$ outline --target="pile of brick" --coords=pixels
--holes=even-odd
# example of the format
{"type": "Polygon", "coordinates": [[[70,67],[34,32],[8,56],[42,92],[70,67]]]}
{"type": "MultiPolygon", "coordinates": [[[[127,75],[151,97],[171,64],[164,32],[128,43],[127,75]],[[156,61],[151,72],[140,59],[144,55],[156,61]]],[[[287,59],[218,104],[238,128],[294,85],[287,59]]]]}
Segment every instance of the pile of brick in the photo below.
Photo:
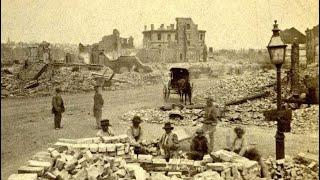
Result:
{"type": "MultiPolygon", "coordinates": [[[[253,125],[267,127],[275,127],[277,123],[274,121],[265,121],[265,116],[264,118],[263,112],[267,110],[276,109],[276,105],[266,98],[261,100],[254,100],[240,105],[236,105],[228,106],[224,115],[221,119],[224,126],[229,126],[233,124],[253,125]]],[[[173,111],[163,111],[156,108],[144,109],[137,109],[126,113],[121,116],[121,119],[125,121],[131,121],[132,117],[136,115],[140,116],[143,121],[150,123],[163,124],[169,121],[173,124],[177,126],[191,125],[195,125],[203,120],[204,113],[203,109],[191,109],[183,108],[179,113],[184,119],[170,119],[170,115],[173,111]]],[[[308,133],[317,131],[319,128],[319,124],[318,120],[319,114],[319,105],[313,105],[309,108],[305,107],[293,111],[292,114],[291,133],[298,134],[308,133]]]]}
{"type": "Polygon", "coordinates": [[[15,180],[22,179],[26,180],[47,179],[73,179],[77,180],[94,179],[157,179],[153,177],[162,177],[165,179],[192,179],[193,177],[197,179],[202,179],[215,177],[219,179],[259,179],[260,171],[260,167],[257,162],[251,161],[232,152],[222,150],[214,152],[210,155],[206,155],[202,161],[194,161],[183,158],[177,159],[171,159],[167,162],[160,156],[153,156],[152,154],[144,155],[135,155],[133,148],[128,144],[128,136],[123,135],[113,137],[93,138],[71,139],[61,139],[45,152],[39,152],[28,161],[28,164],[20,167],[17,174],[12,174],[8,180],[15,180]]]}
{"type": "Polygon", "coordinates": [[[319,179],[319,168],[318,157],[314,155],[301,153],[294,157],[295,158],[286,157],[285,159],[275,160],[274,158],[270,157],[266,160],[266,164],[267,164],[271,173],[272,180],[273,179],[311,179],[319,179]]]}
{"type": "MultiPolygon", "coordinates": [[[[19,97],[30,96],[46,96],[51,95],[55,87],[60,87],[64,93],[73,93],[86,92],[93,91],[94,86],[96,83],[96,81],[92,74],[92,72],[88,70],[74,71],[70,68],[59,68],[61,69],[49,70],[47,71],[40,76],[38,80],[38,86],[28,89],[24,89],[25,82],[21,81],[15,76],[10,74],[6,74],[3,76],[1,76],[1,85],[2,83],[1,92],[2,98],[10,97],[14,97],[21,96],[19,97]]],[[[112,85],[110,87],[106,87],[105,90],[114,90],[125,89],[145,85],[149,85],[161,82],[161,75],[154,73],[145,73],[127,72],[129,73],[117,74],[115,75],[112,81],[112,85]]]]}

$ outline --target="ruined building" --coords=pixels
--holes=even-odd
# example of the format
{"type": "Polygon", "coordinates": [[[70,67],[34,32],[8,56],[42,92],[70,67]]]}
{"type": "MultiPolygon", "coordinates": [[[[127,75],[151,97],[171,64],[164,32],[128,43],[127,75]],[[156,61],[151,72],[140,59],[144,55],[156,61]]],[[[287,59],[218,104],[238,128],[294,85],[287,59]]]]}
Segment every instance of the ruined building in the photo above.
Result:
{"type": "Polygon", "coordinates": [[[207,48],[205,44],[205,33],[206,31],[198,29],[198,25],[194,23],[191,18],[176,18],[176,27],[173,23],[172,25],[165,27],[163,23],[158,29],[154,29],[154,24],[151,24],[151,29],[147,31],[147,25],[142,33],[143,33],[143,48],[138,55],[142,61],[165,62],[189,62],[206,61],[207,52],[207,48]]]}
{"type": "Polygon", "coordinates": [[[79,52],[82,53],[89,53],[90,59],[90,63],[93,64],[104,64],[104,55],[109,59],[114,60],[121,56],[121,55],[125,55],[129,53],[127,51],[131,52],[129,51],[134,48],[134,40],[132,36],[128,38],[126,38],[120,37],[120,32],[116,29],[114,29],[112,34],[111,35],[103,36],[101,41],[97,43],[90,45],[85,46],[80,43],[79,46],[79,52]]]}

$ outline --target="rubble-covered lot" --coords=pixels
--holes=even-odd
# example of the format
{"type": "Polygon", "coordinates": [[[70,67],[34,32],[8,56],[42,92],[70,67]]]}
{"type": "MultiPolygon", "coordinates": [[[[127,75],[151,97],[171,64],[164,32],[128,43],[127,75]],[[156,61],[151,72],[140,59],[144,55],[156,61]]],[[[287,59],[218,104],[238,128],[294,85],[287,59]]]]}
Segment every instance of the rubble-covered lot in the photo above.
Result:
{"type": "MultiPolygon", "coordinates": [[[[88,92],[93,91],[93,88],[96,83],[96,80],[94,75],[91,74],[95,71],[84,70],[78,71],[74,71],[70,68],[62,67],[64,68],[56,69],[53,72],[49,71],[44,73],[38,80],[39,85],[33,88],[25,89],[25,83],[17,79],[17,77],[11,74],[3,73],[1,77],[1,97],[4,98],[8,97],[45,96],[51,95],[55,87],[60,87],[64,93],[73,93],[88,92]]],[[[128,72],[120,74],[116,74],[111,81],[111,87],[105,87],[104,90],[109,91],[119,90],[122,89],[133,88],[138,86],[154,84],[161,82],[161,75],[154,73],[147,73],[128,72]]],[[[111,75],[111,72],[105,76],[106,81],[111,75]]]]}
{"type": "MultiPolygon", "coordinates": [[[[266,121],[263,112],[272,109],[276,109],[276,95],[271,85],[275,83],[275,74],[271,71],[258,71],[256,72],[247,72],[238,76],[225,76],[218,79],[210,79],[206,88],[202,89],[195,84],[193,102],[196,104],[200,104],[205,105],[205,97],[212,97],[216,102],[217,107],[224,113],[221,119],[224,122],[234,124],[241,124],[246,125],[251,124],[259,126],[275,127],[276,122],[272,121],[266,121]],[[225,104],[236,101],[248,96],[261,93],[262,92],[270,92],[270,94],[260,98],[246,101],[243,103],[236,105],[225,106],[225,104]]],[[[313,105],[309,108],[302,104],[302,108],[293,111],[292,128],[292,133],[302,133],[313,132],[319,129],[318,116],[319,118],[319,105],[313,105]]],[[[127,113],[122,116],[122,120],[130,121],[135,114],[141,116],[144,121],[154,123],[163,123],[170,120],[169,116],[172,111],[163,111],[158,108],[154,108],[144,109],[138,109],[127,113]]],[[[203,120],[204,113],[203,109],[190,109],[184,108],[179,112],[184,118],[183,120],[179,119],[172,121],[175,125],[195,124],[203,120]]]]}

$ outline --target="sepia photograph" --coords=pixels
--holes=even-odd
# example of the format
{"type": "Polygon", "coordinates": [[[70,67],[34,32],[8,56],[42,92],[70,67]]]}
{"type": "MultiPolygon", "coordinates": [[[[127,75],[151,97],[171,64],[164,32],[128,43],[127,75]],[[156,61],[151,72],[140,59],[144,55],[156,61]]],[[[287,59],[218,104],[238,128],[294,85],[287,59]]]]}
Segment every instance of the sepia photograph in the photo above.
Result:
{"type": "Polygon", "coordinates": [[[313,0],[17,0],[1,0],[1,180],[10,180],[272,180],[319,180],[319,0],[313,0]]]}

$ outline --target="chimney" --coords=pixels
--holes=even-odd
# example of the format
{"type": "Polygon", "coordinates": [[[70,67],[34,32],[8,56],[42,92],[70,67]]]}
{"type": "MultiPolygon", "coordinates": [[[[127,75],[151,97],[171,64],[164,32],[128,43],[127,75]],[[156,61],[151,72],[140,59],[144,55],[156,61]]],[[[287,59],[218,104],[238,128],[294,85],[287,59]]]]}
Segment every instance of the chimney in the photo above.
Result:
{"type": "Polygon", "coordinates": [[[154,24],[151,24],[151,30],[154,30],[154,24]]]}
{"type": "Polygon", "coordinates": [[[147,26],[145,24],[144,28],[145,32],[147,30],[147,26]]]}
{"type": "Polygon", "coordinates": [[[174,24],[170,24],[171,30],[174,30],[174,24]]]}
{"type": "Polygon", "coordinates": [[[160,28],[161,30],[164,29],[164,24],[161,24],[160,28]]]}

